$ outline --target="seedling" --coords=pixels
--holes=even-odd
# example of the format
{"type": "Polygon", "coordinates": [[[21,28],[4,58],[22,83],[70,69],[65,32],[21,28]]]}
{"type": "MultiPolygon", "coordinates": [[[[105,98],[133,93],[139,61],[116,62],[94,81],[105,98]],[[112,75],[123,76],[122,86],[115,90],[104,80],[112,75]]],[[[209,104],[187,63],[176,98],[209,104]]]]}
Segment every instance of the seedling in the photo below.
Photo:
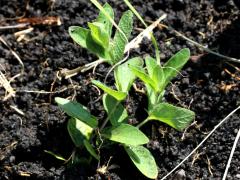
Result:
{"type": "Polygon", "coordinates": [[[116,81],[117,86],[117,90],[113,90],[102,83],[94,80],[93,83],[103,90],[105,93],[103,97],[103,105],[108,115],[99,129],[97,118],[91,115],[87,109],[82,105],[76,102],[70,101],[69,100],[57,97],[55,99],[58,104],[71,118],[68,122],[68,131],[74,144],[79,148],[85,148],[95,159],[99,160],[100,158],[96,150],[99,143],[99,139],[104,141],[109,140],[115,143],[122,145],[131,159],[141,172],[146,176],[150,178],[154,178],[158,175],[157,166],[153,157],[149,151],[143,145],[149,142],[148,137],[136,127],[131,125],[127,124],[128,116],[127,111],[121,103],[127,96],[129,90],[132,84],[136,77],[130,69],[129,65],[136,67],[142,67],[143,63],[142,58],[133,58],[127,62],[117,67],[114,73],[116,81]],[[128,75],[124,80],[123,76],[126,72],[128,75]],[[93,136],[97,136],[97,137],[94,143],[93,136]]]}
{"type": "Polygon", "coordinates": [[[135,75],[144,82],[147,91],[148,101],[148,118],[137,126],[139,127],[151,120],[156,120],[161,121],[167,124],[180,131],[184,129],[191,121],[195,116],[194,112],[184,108],[176,107],[163,101],[163,97],[165,88],[170,82],[178,73],[186,63],[190,57],[190,53],[189,49],[185,48],[177,53],[168,61],[162,66],[158,64],[156,60],[149,56],[145,58],[145,62],[147,71],[147,74],[143,68],[135,67],[130,65],[130,68],[135,75]]]}
{"type": "MultiPolygon", "coordinates": [[[[152,179],[156,179],[158,174],[158,169],[152,153],[143,146],[149,142],[148,138],[139,128],[149,121],[154,120],[163,122],[180,131],[187,127],[194,117],[194,113],[190,110],[174,106],[163,101],[164,90],[169,83],[178,73],[190,57],[190,53],[188,49],[183,49],[174,56],[162,66],[160,63],[160,59],[156,60],[149,56],[145,58],[146,70],[143,66],[144,62],[140,57],[133,58],[118,66],[114,70],[114,74],[116,89],[111,88],[97,80],[91,82],[105,92],[102,98],[104,108],[107,113],[106,119],[102,121],[98,120],[95,116],[91,115],[87,108],[77,102],[57,97],[54,99],[58,104],[70,117],[67,128],[71,138],[76,147],[82,150],[85,149],[93,157],[98,161],[100,160],[100,150],[105,144],[110,145],[117,142],[126,152],[137,168],[147,177],[152,179]],[[145,83],[148,99],[148,108],[147,106],[148,118],[136,126],[127,124],[129,116],[122,103],[126,98],[131,87],[136,78],[140,79],[145,83]]],[[[111,65],[115,64],[123,58],[124,50],[127,40],[132,30],[132,13],[128,11],[123,14],[119,24],[121,32],[117,29],[113,40],[111,39],[112,29],[112,23],[106,15],[101,12],[96,20],[92,23],[88,23],[89,29],[78,27],[70,27],[70,35],[80,45],[98,56],[98,57],[111,65]]],[[[114,15],[111,5],[105,4],[104,9],[112,19],[114,15]]]]}
{"type": "Polygon", "coordinates": [[[164,93],[164,89],[170,81],[184,65],[187,61],[189,57],[189,49],[183,49],[170,59],[163,67],[155,62],[157,61],[150,57],[146,57],[145,61],[148,74],[145,73],[143,66],[143,60],[138,57],[129,60],[125,63],[117,67],[114,71],[114,75],[116,82],[116,90],[113,89],[98,81],[93,80],[92,83],[102,89],[105,93],[102,99],[104,108],[108,115],[107,117],[100,126],[96,117],[92,116],[86,108],[81,104],[58,97],[55,99],[58,104],[71,118],[68,123],[68,131],[75,145],[80,148],[86,147],[85,148],[95,159],[99,160],[100,158],[96,150],[99,143],[99,139],[102,139],[105,144],[106,140],[121,144],[135,165],[146,177],[154,179],[158,174],[157,166],[155,161],[149,150],[146,149],[143,145],[149,142],[149,139],[137,128],[140,127],[150,120],[157,120],[165,123],[178,130],[183,130],[191,122],[194,117],[194,113],[192,111],[182,108],[176,107],[165,102],[162,99],[164,93]],[[123,106],[121,102],[125,100],[132,85],[137,76],[145,83],[147,91],[149,103],[148,108],[148,118],[137,126],[137,127],[127,124],[128,116],[127,110],[123,106]]]}
{"type": "Polygon", "coordinates": [[[82,47],[88,49],[91,53],[95,54],[98,58],[112,65],[116,64],[119,61],[123,58],[124,52],[125,47],[128,41],[128,39],[132,31],[133,25],[133,16],[132,12],[128,10],[128,11],[124,12],[119,22],[118,27],[112,40],[112,30],[113,26],[111,20],[114,20],[114,12],[111,6],[107,2],[103,7],[108,16],[106,16],[101,10],[97,19],[92,22],[88,22],[88,28],[89,29],[77,26],[73,26],[69,27],[69,33],[73,40],[77,43],[82,47]]]}

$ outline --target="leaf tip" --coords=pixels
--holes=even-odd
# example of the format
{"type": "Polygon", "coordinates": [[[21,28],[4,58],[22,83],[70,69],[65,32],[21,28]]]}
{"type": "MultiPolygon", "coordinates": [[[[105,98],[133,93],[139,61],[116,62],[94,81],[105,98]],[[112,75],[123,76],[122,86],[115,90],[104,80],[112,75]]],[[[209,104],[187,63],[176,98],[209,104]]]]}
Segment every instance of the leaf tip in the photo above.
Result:
{"type": "Polygon", "coordinates": [[[59,97],[55,97],[54,99],[56,103],[60,104],[64,99],[64,98],[59,97]]]}

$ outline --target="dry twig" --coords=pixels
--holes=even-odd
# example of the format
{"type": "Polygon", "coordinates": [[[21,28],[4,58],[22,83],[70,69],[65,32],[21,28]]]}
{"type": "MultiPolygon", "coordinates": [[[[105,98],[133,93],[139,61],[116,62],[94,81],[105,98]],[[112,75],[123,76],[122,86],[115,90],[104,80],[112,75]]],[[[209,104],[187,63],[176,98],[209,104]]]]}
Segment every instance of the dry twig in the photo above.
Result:
{"type": "Polygon", "coordinates": [[[23,116],[26,114],[16,106],[12,105],[10,105],[10,108],[14,110],[18,113],[23,116]]]}
{"type": "MultiPolygon", "coordinates": [[[[199,48],[200,48],[209,53],[217,56],[227,60],[230,61],[240,63],[240,59],[235,58],[226,56],[219,53],[213,51],[199,43],[194,41],[191,39],[187,37],[183,34],[177,31],[171,27],[163,24],[161,24],[159,22],[158,26],[160,29],[165,28],[171,31],[172,31],[178,36],[189,42],[194,45],[198,47],[199,48]]],[[[148,21],[151,22],[153,21],[148,21]]]]}
{"type": "Polygon", "coordinates": [[[0,26],[0,31],[3,30],[16,29],[20,29],[25,28],[30,24],[26,23],[19,23],[21,24],[8,25],[4,26],[0,26]]]}
{"type": "Polygon", "coordinates": [[[151,38],[150,34],[153,30],[154,29],[158,26],[159,23],[167,17],[166,13],[165,15],[164,13],[160,18],[155,21],[149,26],[144,30],[136,37],[130,42],[127,44],[124,51],[125,53],[130,50],[133,49],[139,48],[139,45],[142,41],[144,37],[147,37],[149,39],[151,38]]]}
{"type": "Polygon", "coordinates": [[[13,55],[18,61],[20,64],[22,68],[21,73],[22,75],[24,72],[24,65],[21,59],[17,54],[14,50],[13,52],[13,50],[5,40],[0,36],[0,40],[10,51],[13,55]]]}
{"type": "Polygon", "coordinates": [[[13,97],[15,96],[15,92],[11,86],[10,83],[0,69],[0,85],[3,86],[6,91],[6,95],[3,100],[4,101],[6,101],[8,98],[13,97]]]}
{"type": "Polygon", "coordinates": [[[22,93],[29,93],[44,94],[52,94],[61,93],[70,89],[72,89],[77,90],[75,89],[81,87],[77,85],[75,85],[73,86],[64,88],[60,90],[54,91],[50,91],[38,90],[34,91],[36,90],[18,90],[15,92],[22,93]]]}
{"type": "Polygon", "coordinates": [[[188,160],[188,158],[194,154],[203,144],[216,130],[217,129],[226,121],[231,117],[229,116],[231,116],[240,109],[240,106],[239,106],[235,109],[229,114],[221,121],[220,120],[219,124],[217,124],[214,128],[201,142],[193,151],[189,154],[174,168],[166,175],[162,178],[160,179],[162,180],[166,179],[169,176],[181,166],[184,162],[188,160]]]}
{"type": "Polygon", "coordinates": [[[60,26],[62,23],[61,18],[58,16],[47,16],[45,17],[36,17],[26,18],[20,17],[22,18],[16,18],[16,24],[10,25],[0,26],[0,30],[18,29],[27,28],[27,27],[39,25],[44,26],[55,26],[53,25],[60,26]]]}
{"type": "Polygon", "coordinates": [[[35,26],[33,25],[55,25],[60,26],[62,23],[60,17],[56,16],[57,17],[53,16],[48,16],[44,17],[39,17],[23,18],[17,20],[19,21],[17,22],[31,25],[35,26]]]}
{"type": "Polygon", "coordinates": [[[25,38],[26,34],[27,34],[33,31],[34,29],[35,28],[31,27],[30,28],[19,31],[15,33],[14,34],[14,35],[17,39],[18,43],[19,42],[23,39],[25,38]]]}
{"type": "Polygon", "coordinates": [[[222,180],[225,180],[227,176],[228,170],[230,166],[232,159],[234,153],[238,142],[240,138],[240,129],[239,129],[233,145],[229,158],[225,171],[223,176],[222,180]]]}

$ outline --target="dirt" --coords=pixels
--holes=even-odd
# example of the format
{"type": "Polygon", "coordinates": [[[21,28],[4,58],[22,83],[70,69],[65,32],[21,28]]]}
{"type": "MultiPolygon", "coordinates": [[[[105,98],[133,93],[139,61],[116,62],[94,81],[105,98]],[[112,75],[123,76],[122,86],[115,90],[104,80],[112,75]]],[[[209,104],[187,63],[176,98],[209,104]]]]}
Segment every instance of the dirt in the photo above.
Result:
{"type": "MultiPolygon", "coordinates": [[[[53,100],[55,96],[66,97],[72,97],[89,108],[93,114],[102,119],[105,115],[97,90],[90,83],[91,78],[103,79],[109,69],[108,65],[103,64],[98,66],[95,75],[90,71],[76,76],[69,80],[60,80],[56,78],[56,73],[62,68],[72,69],[97,59],[85,50],[74,44],[68,34],[67,28],[72,25],[84,25],[96,17],[97,11],[92,4],[88,3],[84,0],[60,0],[56,1],[44,0],[30,0],[28,6],[25,0],[0,0],[0,27],[16,23],[18,18],[40,17],[55,16],[61,16],[62,26],[46,25],[40,25],[34,26],[34,30],[28,35],[31,40],[18,42],[13,34],[20,29],[0,30],[1,36],[19,56],[25,65],[24,74],[16,78],[11,84],[16,91],[16,96],[4,101],[5,91],[1,86],[0,91],[0,179],[64,179],[68,180],[85,179],[144,179],[121,148],[117,146],[105,150],[102,155],[100,166],[106,165],[111,155],[109,170],[103,175],[96,173],[98,163],[93,161],[89,166],[69,166],[47,154],[44,150],[52,151],[66,158],[70,156],[74,148],[66,128],[67,116],[61,112],[53,100]],[[61,91],[64,87],[66,90],[58,93],[48,94],[27,91],[61,91]],[[16,106],[24,115],[16,111],[12,106],[16,106]]],[[[240,104],[239,90],[240,86],[239,80],[240,76],[239,64],[230,62],[225,59],[206,53],[167,29],[156,29],[155,34],[161,50],[161,57],[163,62],[180,49],[186,47],[190,48],[192,57],[181,73],[168,88],[165,97],[168,102],[183,107],[188,107],[196,113],[195,124],[189,127],[185,133],[180,133],[161,123],[149,123],[142,129],[151,139],[147,146],[156,159],[159,169],[159,180],[185,158],[218,123],[240,104]]],[[[187,36],[187,37],[224,55],[240,59],[240,20],[239,11],[231,0],[192,0],[153,0],[149,1],[133,0],[132,3],[146,20],[154,20],[165,12],[169,16],[162,22],[187,36]]],[[[239,112],[237,112],[213,134],[197,152],[183,164],[177,173],[168,178],[175,179],[181,174],[185,174],[186,179],[221,179],[236,135],[240,125],[239,112]]],[[[0,63],[5,73],[6,77],[10,78],[20,73],[22,68],[17,60],[2,42],[0,48],[0,63]]],[[[130,97],[126,103],[133,122],[143,120],[146,98],[143,94],[131,90],[130,97]]],[[[238,143],[228,174],[228,179],[239,179],[240,173],[240,147],[238,143]]],[[[139,55],[153,54],[153,48],[149,41],[145,40],[139,49],[132,52],[139,55]]],[[[120,1],[111,0],[110,3],[114,8],[119,20],[120,14],[128,8],[120,1]]],[[[141,24],[136,20],[135,27],[144,28],[141,24]]],[[[113,85],[112,74],[108,80],[108,84],[113,85]]],[[[139,32],[135,29],[132,37],[136,36],[139,32]]],[[[141,87],[141,83],[136,84],[141,87]]]]}

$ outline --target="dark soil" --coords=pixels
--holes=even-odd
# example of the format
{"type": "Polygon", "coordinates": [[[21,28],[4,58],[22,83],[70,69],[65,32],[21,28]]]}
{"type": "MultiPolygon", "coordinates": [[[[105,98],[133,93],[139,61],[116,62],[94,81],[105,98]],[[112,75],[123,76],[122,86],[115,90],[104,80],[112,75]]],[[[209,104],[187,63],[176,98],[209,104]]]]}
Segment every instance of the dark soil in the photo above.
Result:
{"type": "MultiPolygon", "coordinates": [[[[95,18],[97,13],[96,8],[85,0],[30,0],[27,7],[27,1],[21,0],[0,0],[0,25],[4,26],[17,22],[13,18],[22,16],[29,17],[60,16],[63,22],[62,26],[35,26],[34,31],[29,34],[30,41],[17,42],[14,34],[18,29],[0,31],[0,35],[21,58],[25,67],[23,75],[15,79],[11,84],[17,92],[15,97],[2,101],[6,91],[1,87],[0,94],[0,179],[64,179],[68,180],[87,179],[144,179],[128,158],[121,148],[116,146],[103,152],[100,166],[106,165],[110,157],[114,157],[109,164],[119,168],[111,169],[106,174],[101,176],[96,173],[97,163],[93,161],[90,166],[68,166],[43,151],[49,150],[68,158],[71,154],[74,148],[66,128],[67,117],[59,109],[52,99],[56,96],[67,97],[71,96],[86,106],[101,120],[105,115],[100,101],[96,101],[98,97],[98,91],[89,83],[91,78],[103,79],[110,66],[104,65],[98,66],[95,76],[90,72],[78,75],[72,78],[72,82],[64,79],[55,81],[57,71],[63,68],[72,69],[97,59],[85,50],[73,43],[68,34],[67,28],[72,25],[83,25],[95,18]],[[53,91],[76,85],[76,89],[70,88],[64,92],[52,94],[28,93],[24,90],[39,91],[50,91],[53,82],[53,91]],[[25,114],[23,116],[10,107],[15,106],[25,114]]],[[[142,129],[152,139],[147,146],[155,157],[159,168],[159,179],[173,168],[197,146],[210,130],[240,104],[240,80],[239,64],[228,64],[226,60],[206,53],[165,29],[157,29],[155,34],[160,46],[162,60],[166,61],[169,57],[182,48],[187,47],[191,49],[192,57],[181,73],[168,88],[165,98],[171,103],[184,107],[188,107],[196,113],[196,123],[187,130],[182,141],[183,133],[177,132],[164,124],[156,123],[150,123],[142,129]]],[[[133,0],[133,4],[146,20],[156,20],[164,11],[168,16],[164,23],[183,33],[188,37],[218,52],[231,57],[240,58],[240,18],[238,10],[230,0],[172,0],[153,0],[149,1],[133,0]]],[[[182,165],[180,169],[184,171],[187,179],[221,179],[237,132],[240,126],[239,112],[234,115],[214,133],[195,155],[182,165]]],[[[0,64],[5,68],[5,75],[9,78],[21,72],[21,66],[6,46],[0,43],[0,64]]],[[[143,119],[146,99],[143,95],[132,90],[128,101],[129,111],[132,117],[138,117],[132,121],[139,121],[143,119]]],[[[238,179],[240,175],[240,147],[239,142],[228,174],[228,179],[238,179]]],[[[135,54],[143,55],[148,54],[153,54],[153,48],[148,41],[145,41],[139,50],[135,50],[135,54]]],[[[109,1],[113,6],[118,17],[126,8],[122,1],[109,1]]],[[[137,20],[134,27],[143,27],[137,20]]],[[[108,81],[109,85],[114,85],[111,76],[108,81]]],[[[174,175],[169,179],[178,179],[174,175]]],[[[133,36],[137,35],[138,31],[134,31],[133,36]]]]}

